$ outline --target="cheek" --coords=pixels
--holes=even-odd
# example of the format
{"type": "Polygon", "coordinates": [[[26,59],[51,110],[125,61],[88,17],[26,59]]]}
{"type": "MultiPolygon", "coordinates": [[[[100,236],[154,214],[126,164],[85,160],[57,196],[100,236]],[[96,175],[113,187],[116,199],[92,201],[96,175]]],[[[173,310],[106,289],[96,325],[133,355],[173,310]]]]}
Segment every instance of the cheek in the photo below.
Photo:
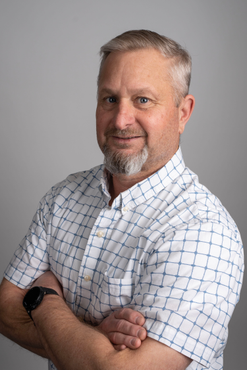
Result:
{"type": "Polygon", "coordinates": [[[102,147],[104,139],[104,131],[103,126],[101,120],[98,119],[96,114],[96,134],[99,147],[102,149],[102,147]]]}
{"type": "Polygon", "coordinates": [[[110,124],[111,117],[110,119],[109,114],[104,111],[101,110],[103,109],[97,108],[96,113],[96,132],[98,144],[101,150],[103,150],[103,147],[106,141],[105,134],[106,131],[110,124]]]}
{"type": "Polygon", "coordinates": [[[101,109],[99,108],[97,108],[96,113],[96,126],[97,132],[101,133],[104,129],[104,121],[105,123],[104,115],[101,109]]]}
{"type": "Polygon", "coordinates": [[[97,130],[102,131],[106,130],[105,129],[108,125],[111,119],[111,115],[103,109],[99,107],[96,110],[96,124],[97,130]]]}
{"type": "Polygon", "coordinates": [[[164,114],[163,114],[151,120],[151,123],[149,120],[149,125],[147,125],[146,130],[148,134],[148,139],[150,143],[150,145],[154,145],[155,143],[159,146],[163,144],[164,146],[164,141],[167,145],[170,142],[179,140],[179,126],[178,122],[177,117],[172,116],[164,114]]]}

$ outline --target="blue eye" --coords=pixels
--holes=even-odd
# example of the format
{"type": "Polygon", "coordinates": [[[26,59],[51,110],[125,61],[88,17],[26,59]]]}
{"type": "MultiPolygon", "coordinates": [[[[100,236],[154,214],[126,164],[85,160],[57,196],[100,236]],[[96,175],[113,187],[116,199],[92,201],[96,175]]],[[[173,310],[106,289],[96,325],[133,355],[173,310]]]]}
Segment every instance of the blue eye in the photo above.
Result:
{"type": "Polygon", "coordinates": [[[112,97],[109,97],[105,100],[110,103],[115,103],[116,102],[116,98],[112,97]]]}
{"type": "Polygon", "coordinates": [[[139,99],[140,103],[143,104],[147,103],[149,100],[148,98],[142,97],[140,98],[139,99]]]}

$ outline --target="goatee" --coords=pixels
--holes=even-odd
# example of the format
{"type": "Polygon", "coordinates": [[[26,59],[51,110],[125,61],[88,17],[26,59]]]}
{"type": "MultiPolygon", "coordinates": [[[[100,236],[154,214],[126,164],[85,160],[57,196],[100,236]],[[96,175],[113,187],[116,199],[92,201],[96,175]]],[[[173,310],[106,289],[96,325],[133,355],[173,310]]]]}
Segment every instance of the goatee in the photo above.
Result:
{"type": "Polygon", "coordinates": [[[128,176],[134,175],[140,172],[148,157],[148,151],[146,144],[141,151],[136,154],[126,154],[119,151],[114,151],[110,149],[106,144],[104,147],[104,163],[107,170],[112,174],[124,174],[128,176]]]}

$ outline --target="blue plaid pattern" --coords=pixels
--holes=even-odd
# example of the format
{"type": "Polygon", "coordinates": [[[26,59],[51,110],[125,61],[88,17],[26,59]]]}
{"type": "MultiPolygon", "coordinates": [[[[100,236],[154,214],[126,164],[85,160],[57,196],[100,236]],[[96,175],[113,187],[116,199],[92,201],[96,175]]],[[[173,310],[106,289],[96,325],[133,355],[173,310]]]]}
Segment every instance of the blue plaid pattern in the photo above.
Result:
{"type": "MultiPolygon", "coordinates": [[[[127,306],[142,312],[145,317],[148,336],[165,344],[193,359],[188,369],[202,369],[207,366],[210,370],[223,369],[223,350],[226,344],[228,323],[239,298],[243,274],[243,247],[237,227],[218,199],[199,183],[197,176],[185,167],[180,148],[172,159],[156,173],[119,195],[114,201],[111,208],[108,204],[110,197],[107,186],[107,179],[103,166],[96,167],[89,171],[74,174],[52,188],[41,201],[28,233],[22,242],[5,273],[6,278],[21,288],[26,288],[45,271],[51,269],[63,286],[66,302],[77,316],[82,316],[86,322],[96,325],[113,310],[127,306]]],[[[55,369],[54,365],[50,364],[50,369],[55,369]]]]}

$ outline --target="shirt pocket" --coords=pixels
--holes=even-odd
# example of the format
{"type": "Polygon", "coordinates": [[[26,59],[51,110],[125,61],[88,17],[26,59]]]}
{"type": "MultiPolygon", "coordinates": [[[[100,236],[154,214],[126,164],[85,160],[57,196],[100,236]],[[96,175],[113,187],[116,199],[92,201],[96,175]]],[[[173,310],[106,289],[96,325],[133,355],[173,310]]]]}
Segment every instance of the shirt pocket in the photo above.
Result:
{"type": "Polygon", "coordinates": [[[103,272],[105,273],[100,273],[98,283],[94,284],[93,291],[93,295],[91,303],[91,314],[96,321],[95,323],[102,321],[102,319],[108,316],[113,311],[120,309],[129,305],[132,299],[134,293],[135,281],[134,277],[130,278],[126,278],[120,279],[116,278],[108,277],[107,272],[103,272]]]}

